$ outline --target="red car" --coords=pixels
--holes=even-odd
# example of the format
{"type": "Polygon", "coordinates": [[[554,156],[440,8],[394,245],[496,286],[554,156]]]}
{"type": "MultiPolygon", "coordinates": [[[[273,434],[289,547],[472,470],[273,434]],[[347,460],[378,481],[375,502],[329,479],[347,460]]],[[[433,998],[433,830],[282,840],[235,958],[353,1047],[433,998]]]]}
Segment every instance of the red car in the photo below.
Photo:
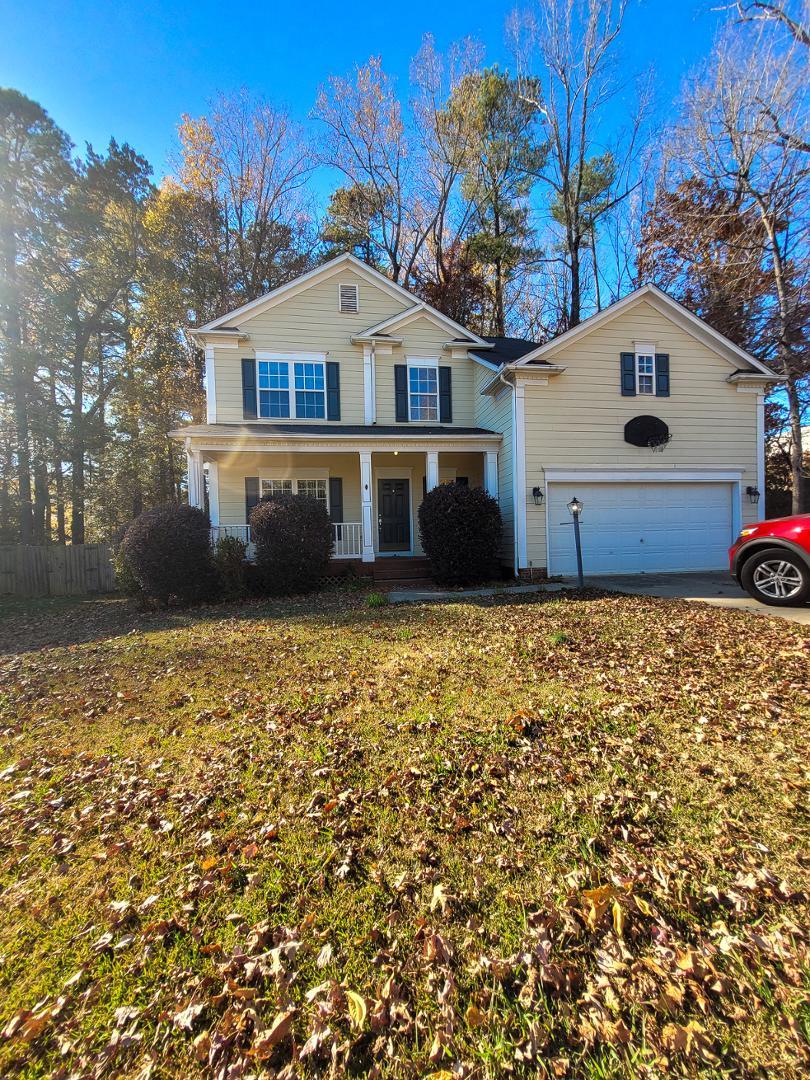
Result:
{"type": "Polygon", "coordinates": [[[799,606],[810,598],[810,515],[797,515],[759,522],[744,527],[729,552],[731,572],[743,588],[752,596],[763,603],[776,606],[799,606]]]}

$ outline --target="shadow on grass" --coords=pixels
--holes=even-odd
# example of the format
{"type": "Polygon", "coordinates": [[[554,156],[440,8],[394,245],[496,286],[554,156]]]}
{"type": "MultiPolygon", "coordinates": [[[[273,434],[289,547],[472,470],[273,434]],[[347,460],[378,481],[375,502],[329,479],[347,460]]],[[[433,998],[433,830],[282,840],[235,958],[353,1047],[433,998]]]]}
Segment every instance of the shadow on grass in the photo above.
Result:
{"type": "Polygon", "coordinates": [[[298,598],[259,599],[241,602],[153,611],[144,609],[134,602],[116,595],[97,597],[66,597],[28,600],[0,599],[0,655],[15,655],[48,648],[77,646],[106,640],[136,632],[146,634],[225,620],[298,623],[305,621],[339,622],[345,626],[397,625],[411,622],[415,613],[456,606],[460,603],[483,609],[511,605],[541,605],[551,602],[583,603],[606,594],[595,591],[581,593],[564,591],[551,594],[511,594],[507,591],[490,596],[428,601],[368,608],[365,593],[331,590],[298,598]]]}

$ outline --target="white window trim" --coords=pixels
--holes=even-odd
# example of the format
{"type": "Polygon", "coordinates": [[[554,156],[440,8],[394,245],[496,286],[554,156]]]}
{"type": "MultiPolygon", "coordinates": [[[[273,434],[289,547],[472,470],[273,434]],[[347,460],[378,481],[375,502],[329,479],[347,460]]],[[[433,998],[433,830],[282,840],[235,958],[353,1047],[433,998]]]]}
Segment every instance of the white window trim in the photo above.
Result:
{"type": "Polygon", "coordinates": [[[356,314],[360,312],[359,291],[359,284],[352,282],[339,282],[337,287],[338,291],[338,312],[342,314],[356,314]],[[344,310],[342,306],[342,290],[347,287],[354,289],[356,301],[356,308],[353,310],[344,310]]]}
{"type": "Polygon", "coordinates": [[[439,358],[406,358],[407,372],[408,416],[409,422],[431,424],[440,422],[439,358]],[[436,372],[436,420],[417,419],[412,416],[411,405],[411,391],[410,376],[411,370],[419,368],[433,368],[436,372]]]}
{"type": "Polygon", "coordinates": [[[269,352],[263,351],[255,351],[255,374],[257,401],[257,419],[271,421],[298,420],[311,421],[316,418],[298,417],[295,407],[295,372],[289,372],[289,366],[298,363],[312,363],[321,365],[323,370],[324,392],[324,416],[322,420],[326,421],[327,402],[326,375],[326,364],[327,354],[323,353],[269,352]],[[285,362],[288,366],[288,392],[290,396],[290,417],[277,417],[261,416],[260,408],[259,361],[285,362]]]}
{"type": "Polygon", "coordinates": [[[634,342],[634,366],[636,395],[644,397],[657,396],[656,373],[655,357],[656,355],[656,344],[648,342],[634,342]],[[653,365],[652,376],[652,392],[648,394],[640,391],[640,383],[639,360],[641,355],[646,356],[652,356],[653,365]]]}

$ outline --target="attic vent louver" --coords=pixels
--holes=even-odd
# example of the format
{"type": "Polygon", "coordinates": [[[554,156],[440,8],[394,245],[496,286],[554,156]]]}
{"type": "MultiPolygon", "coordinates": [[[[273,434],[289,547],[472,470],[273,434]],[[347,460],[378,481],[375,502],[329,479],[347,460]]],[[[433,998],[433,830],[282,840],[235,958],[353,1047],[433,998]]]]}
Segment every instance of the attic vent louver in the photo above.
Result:
{"type": "Polygon", "coordinates": [[[339,311],[342,313],[357,313],[359,309],[358,285],[354,284],[339,284],[339,311]]]}

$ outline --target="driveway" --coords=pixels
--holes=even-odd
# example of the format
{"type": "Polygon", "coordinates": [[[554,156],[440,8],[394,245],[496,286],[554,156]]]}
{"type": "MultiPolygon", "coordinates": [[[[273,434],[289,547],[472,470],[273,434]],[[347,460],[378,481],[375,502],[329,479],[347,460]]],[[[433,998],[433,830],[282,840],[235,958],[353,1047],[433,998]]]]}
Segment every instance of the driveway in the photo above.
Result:
{"type": "MultiPolygon", "coordinates": [[[[625,575],[585,575],[586,586],[619,592],[696,601],[733,609],[785,619],[792,622],[810,626],[810,605],[794,608],[781,608],[764,605],[756,601],[743,591],[731,577],[724,572],[711,573],[649,574],[625,575]]],[[[566,578],[566,584],[576,584],[576,579],[566,578]]]]}

